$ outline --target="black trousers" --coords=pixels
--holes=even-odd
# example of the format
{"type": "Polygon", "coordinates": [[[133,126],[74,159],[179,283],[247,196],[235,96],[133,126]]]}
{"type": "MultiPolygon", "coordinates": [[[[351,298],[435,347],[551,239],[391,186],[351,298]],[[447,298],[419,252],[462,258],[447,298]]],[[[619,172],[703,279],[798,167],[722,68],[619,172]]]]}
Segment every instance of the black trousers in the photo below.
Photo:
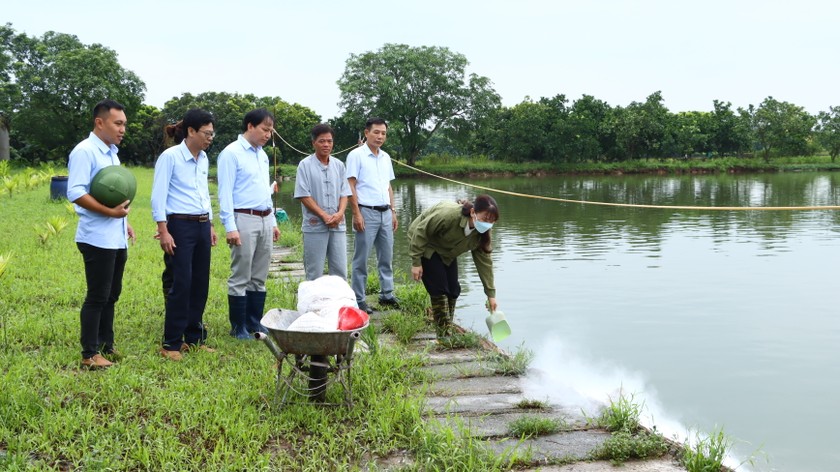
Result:
{"type": "Polygon", "coordinates": [[[87,287],[86,296],[80,311],[82,358],[90,358],[101,350],[107,353],[113,349],[114,337],[113,325],[114,317],[114,307],[121,293],[123,275],[127,257],[127,249],[104,249],[84,243],[77,243],[77,247],[83,257],[87,287]]]}
{"type": "Polygon", "coordinates": [[[172,285],[166,298],[166,307],[163,342],[165,348],[171,350],[179,350],[182,343],[195,344],[203,342],[206,337],[203,325],[203,315],[208,295],[211,254],[210,222],[176,219],[168,219],[167,227],[175,242],[174,256],[165,255],[166,267],[171,270],[172,285]]]}
{"type": "Polygon", "coordinates": [[[445,295],[450,298],[458,298],[461,292],[461,286],[458,279],[458,272],[457,259],[454,259],[451,264],[447,265],[443,262],[439,254],[435,253],[429,259],[421,258],[421,263],[423,270],[422,281],[426,289],[430,296],[438,296],[445,295]]]}

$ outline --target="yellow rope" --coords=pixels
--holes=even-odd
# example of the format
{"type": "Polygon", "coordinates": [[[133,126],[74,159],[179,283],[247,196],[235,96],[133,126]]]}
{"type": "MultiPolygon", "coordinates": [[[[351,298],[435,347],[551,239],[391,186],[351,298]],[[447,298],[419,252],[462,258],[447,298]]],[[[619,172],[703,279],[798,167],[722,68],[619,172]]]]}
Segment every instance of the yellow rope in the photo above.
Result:
{"type": "Polygon", "coordinates": [[[447,178],[430,173],[404,163],[392,158],[393,162],[423,174],[442,180],[465,186],[492,192],[521,197],[569,203],[630,208],[685,210],[737,211],[788,211],[799,210],[803,211],[812,210],[839,210],[840,206],[812,206],[790,207],[718,207],[688,206],[674,205],[676,206],[662,205],[628,204],[566,199],[560,198],[526,194],[501,190],[463,182],[447,178]]]}
{"type": "MultiPolygon", "coordinates": [[[[274,129],[272,129],[273,133],[284,143],[289,147],[294,150],[303,155],[307,156],[311,154],[300,150],[296,148],[289,143],[274,129]]],[[[341,154],[345,152],[349,151],[361,145],[357,144],[344,150],[332,153],[334,155],[341,154]]]]}

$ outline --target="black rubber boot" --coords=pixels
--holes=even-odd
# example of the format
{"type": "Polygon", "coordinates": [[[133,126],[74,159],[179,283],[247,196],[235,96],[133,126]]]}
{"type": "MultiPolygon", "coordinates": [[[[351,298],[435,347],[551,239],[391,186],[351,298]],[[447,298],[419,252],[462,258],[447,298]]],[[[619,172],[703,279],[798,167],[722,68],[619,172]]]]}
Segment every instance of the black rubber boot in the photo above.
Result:
{"type": "Polygon", "coordinates": [[[228,295],[229,315],[229,319],[231,326],[230,335],[235,337],[238,339],[249,339],[250,337],[245,325],[247,298],[246,296],[238,296],[228,295]]]}
{"type": "Polygon", "coordinates": [[[260,332],[267,333],[267,329],[260,323],[263,316],[266,297],[266,292],[246,291],[247,304],[246,305],[246,317],[245,324],[248,333],[260,332]]]}

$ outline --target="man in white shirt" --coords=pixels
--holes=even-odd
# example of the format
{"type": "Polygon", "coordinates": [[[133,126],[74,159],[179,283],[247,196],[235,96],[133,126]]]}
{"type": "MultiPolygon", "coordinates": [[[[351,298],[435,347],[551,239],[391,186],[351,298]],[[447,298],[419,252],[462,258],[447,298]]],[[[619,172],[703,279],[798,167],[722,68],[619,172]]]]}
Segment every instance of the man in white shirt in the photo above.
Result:
{"type": "Polygon", "coordinates": [[[387,123],[382,118],[371,118],[366,122],[365,131],[366,142],[349,153],[346,164],[348,180],[353,196],[351,205],[355,238],[351,285],[355,293],[359,307],[369,313],[373,313],[366,300],[367,263],[372,247],[376,249],[378,271],[380,283],[379,304],[399,307],[399,302],[394,294],[394,285],[392,265],[394,234],[398,227],[393,192],[390,182],[395,178],[389,154],[380,148],[387,138],[387,123]]]}

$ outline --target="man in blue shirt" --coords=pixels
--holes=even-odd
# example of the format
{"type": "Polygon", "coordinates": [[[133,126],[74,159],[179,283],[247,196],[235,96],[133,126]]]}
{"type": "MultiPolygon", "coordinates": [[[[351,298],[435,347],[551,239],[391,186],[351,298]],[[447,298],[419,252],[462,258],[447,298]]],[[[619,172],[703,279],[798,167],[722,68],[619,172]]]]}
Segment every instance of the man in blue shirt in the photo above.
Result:
{"type": "Polygon", "coordinates": [[[212,213],[208,185],[208,159],[205,152],[215,136],[213,115],[203,110],[191,108],[178,123],[166,127],[165,133],[177,143],[163,152],[156,161],[151,200],[152,214],[157,226],[160,244],[164,252],[164,261],[172,283],[166,298],[164,333],[161,355],[170,360],[182,360],[181,352],[192,348],[211,352],[215,351],[205,345],[206,335],[203,325],[203,315],[208,295],[211,254],[211,247],[216,245],[217,237],[212,222],[212,213]]]}
{"type": "Polygon", "coordinates": [[[243,119],[243,133],[219,154],[217,167],[218,193],[221,220],[226,229],[226,241],[231,249],[231,275],[228,280],[228,299],[231,328],[230,335],[240,339],[250,339],[249,333],[267,331],[260,323],[263,313],[266,295],[266,282],[273,243],[279,239],[280,233],[274,216],[268,157],[262,148],[270,138],[274,125],[274,116],[263,108],[248,112],[243,119]]]}
{"type": "Polygon", "coordinates": [[[351,207],[353,215],[353,226],[356,233],[352,266],[352,285],[359,307],[369,313],[373,313],[366,301],[367,264],[372,247],[376,249],[380,287],[379,304],[398,307],[399,303],[393,292],[394,286],[392,265],[394,234],[398,228],[393,191],[390,182],[395,178],[390,157],[381,147],[385,143],[387,132],[387,124],[382,118],[371,118],[366,122],[364,134],[367,142],[352,151],[348,155],[346,164],[348,181],[353,195],[351,207]]]}
{"type": "Polygon", "coordinates": [[[121,143],[126,129],[126,118],[124,106],[113,100],[102,100],[93,108],[94,128],[89,137],[78,144],[69,155],[67,199],[72,202],[79,217],[75,240],[84,260],[87,291],[80,313],[82,356],[81,366],[93,369],[109,367],[114,364],[103,356],[116,360],[118,355],[114,348],[114,307],[121,293],[123,275],[127,257],[128,240],[135,241],[135,234],[127,219],[130,201],[126,201],[112,208],[105,206],[90,195],[90,184],[94,176],[104,167],[120,164],[117,145],[121,143]]]}

